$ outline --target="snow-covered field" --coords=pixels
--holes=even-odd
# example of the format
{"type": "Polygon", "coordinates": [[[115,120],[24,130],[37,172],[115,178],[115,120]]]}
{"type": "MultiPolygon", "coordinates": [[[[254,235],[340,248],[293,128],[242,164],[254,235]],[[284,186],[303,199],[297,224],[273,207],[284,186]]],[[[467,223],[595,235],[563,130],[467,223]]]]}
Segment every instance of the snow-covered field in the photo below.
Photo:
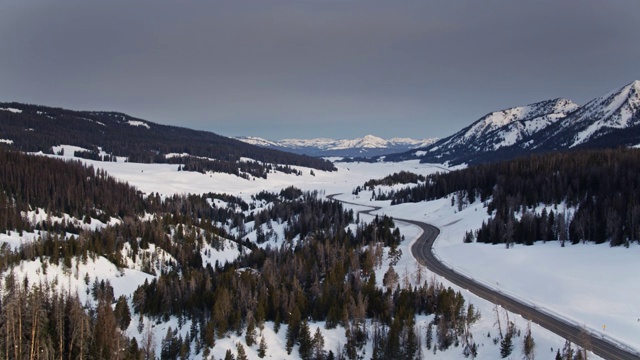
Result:
{"type": "Polygon", "coordinates": [[[503,245],[491,245],[478,243],[466,244],[461,241],[466,231],[479,228],[488,215],[482,203],[471,204],[459,212],[447,198],[418,204],[404,204],[383,209],[384,212],[395,217],[425,221],[441,228],[441,233],[436,243],[436,253],[442,261],[470,277],[513,297],[532,304],[540,309],[585,328],[589,331],[634,349],[640,351],[640,291],[640,279],[636,276],[637,260],[640,255],[640,247],[636,243],[629,248],[620,247],[613,248],[606,244],[584,244],[560,246],[559,242],[537,242],[534,246],[516,245],[508,249],[503,245]]]}
{"type": "MultiPolygon", "coordinates": [[[[439,165],[420,164],[414,161],[402,163],[337,163],[338,172],[326,172],[314,170],[315,176],[302,167],[302,176],[282,174],[270,174],[268,179],[247,180],[224,174],[205,174],[177,171],[178,165],[99,162],[82,159],[85,163],[106,170],[110,175],[128,182],[145,193],[157,192],[161,194],[216,192],[237,195],[246,199],[261,190],[274,191],[293,185],[304,190],[317,190],[323,195],[340,194],[339,199],[366,205],[375,205],[384,207],[377,213],[432,223],[442,230],[436,246],[436,253],[445,262],[474,278],[513,296],[532,303],[541,308],[640,351],[640,283],[635,270],[640,246],[635,245],[630,248],[610,248],[605,245],[569,245],[563,248],[556,243],[539,243],[530,247],[519,246],[509,249],[499,246],[479,244],[464,244],[461,239],[466,231],[476,229],[488,216],[482,203],[469,204],[459,213],[449,199],[413,204],[389,206],[389,202],[370,202],[371,193],[366,191],[357,196],[351,195],[352,189],[368,180],[404,170],[426,175],[444,169],[439,165]]],[[[480,346],[478,359],[494,359],[499,357],[499,349],[487,335],[495,336],[493,305],[462,289],[467,301],[474,304],[482,313],[482,318],[473,328],[474,337],[480,346]]],[[[556,350],[564,345],[564,340],[534,324],[532,330],[536,343],[537,358],[553,358],[556,350]]],[[[396,266],[398,274],[415,273],[417,265],[410,252],[410,244],[419,234],[419,228],[399,223],[400,229],[406,238],[400,248],[404,254],[396,266]]],[[[276,335],[268,322],[264,331],[269,347],[268,353],[274,358],[287,358],[284,348],[285,325],[276,335]]],[[[326,349],[334,351],[344,338],[344,331],[339,329],[330,331],[322,329],[325,337],[326,349]]],[[[218,359],[228,347],[235,351],[235,342],[244,340],[231,333],[230,338],[219,340],[213,354],[218,359]]],[[[461,357],[462,348],[452,348],[436,357],[443,359],[457,359],[461,357]]],[[[159,325],[154,330],[157,346],[172,322],[159,325]]],[[[516,338],[513,358],[519,358],[521,353],[521,338],[516,338]]],[[[511,315],[523,333],[527,325],[524,319],[511,315]]],[[[375,276],[380,282],[389,263],[385,263],[375,276]]],[[[257,359],[256,351],[245,346],[250,359],[257,359]]],[[[423,331],[430,318],[418,318],[423,331]]],[[[131,335],[138,332],[133,324],[129,331],[131,335]]],[[[312,332],[321,324],[310,325],[312,332]]]]}

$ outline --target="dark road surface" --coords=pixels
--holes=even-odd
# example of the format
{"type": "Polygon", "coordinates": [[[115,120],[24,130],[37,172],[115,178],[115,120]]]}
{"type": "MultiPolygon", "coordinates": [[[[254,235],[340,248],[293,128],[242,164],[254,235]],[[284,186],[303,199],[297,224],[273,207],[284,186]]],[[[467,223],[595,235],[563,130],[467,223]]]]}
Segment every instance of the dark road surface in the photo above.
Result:
{"type": "MultiPolygon", "coordinates": [[[[615,344],[603,339],[598,335],[582,332],[582,328],[542,312],[531,306],[516,300],[456,272],[439,261],[434,255],[432,248],[435,240],[440,232],[438,228],[423,222],[404,219],[394,218],[396,220],[415,225],[421,228],[423,232],[410,249],[418,262],[433,272],[445,278],[460,287],[466,289],[480,297],[485,299],[527,319],[572,342],[581,346],[584,338],[588,336],[588,349],[597,355],[605,359],[640,359],[640,354],[619,347],[615,344]]],[[[375,207],[370,210],[359,211],[366,215],[381,208],[375,207]]],[[[348,204],[362,206],[366,205],[342,201],[348,204]]],[[[337,194],[326,196],[332,200],[337,194]]]]}

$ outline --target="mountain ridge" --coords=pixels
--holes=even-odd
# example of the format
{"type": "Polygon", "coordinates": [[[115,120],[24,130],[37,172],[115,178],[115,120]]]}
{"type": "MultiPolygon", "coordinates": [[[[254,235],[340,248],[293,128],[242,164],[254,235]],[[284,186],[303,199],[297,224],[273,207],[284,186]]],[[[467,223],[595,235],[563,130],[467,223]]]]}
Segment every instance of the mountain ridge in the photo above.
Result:
{"type": "Polygon", "coordinates": [[[580,106],[567,99],[558,98],[510,108],[489,113],[461,130],[428,146],[398,154],[391,154],[383,159],[390,161],[399,161],[411,159],[419,159],[423,162],[430,162],[454,164],[470,164],[509,159],[530,154],[568,150],[574,148],[600,148],[624,146],[628,147],[640,144],[640,81],[636,80],[620,88],[615,89],[580,106]]]}
{"type": "Polygon", "coordinates": [[[246,178],[255,177],[266,177],[269,172],[275,171],[294,172],[291,166],[301,166],[321,170],[331,171],[336,168],[329,162],[324,160],[277,150],[261,148],[207,131],[202,131],[167,125],[163,125],[117,112],[95,111],[79,111],[13,102],[14,103],[0,103],[0,138],[4,140],[2,145],[26,152],[36,152],[53,153],[53,147],[60,145],[74,145],[88,150],[77,155],[97,160],[104,160],[102,153],[108,153],[107,161],[112,161],[119,157],[124,157],[130,162],[179,164],[182,170],[205,172],[210,171],[230,173],[246,178]],[[171,154],[183,154],[180,156],[167,156],[171,154]],[[244,161],[248,158],[255,161],[244,161]]]}
{"type": "Polygon", "coordinates": [[[437,140],[433,138],[416,139],[408,138],[397,138],[385,139],[369,134],[362,137],[353,139],[337,139],[323,138],[301,139],[283,139],[274,141],[258,137],[244,136],[236,137],[236,139],[252,144],[269,148],[292,151],[292,152],[314,156],[372,156],[408,150],[414,148],[422,147],[431,144],[437,140]]]}
{"type": "Polygon", "coordinates": [[[567,119],[541,133],[542,139],[537,139],[537,143],[534,148],[547,147],[553,150],[566,147],[573,148],[597,139],[609,133],[631,128],[640,125],[640,81],[636,80],[620,88],[615,89],[602,96],[596,98],[590,101],[573,113],[567,119]]]}

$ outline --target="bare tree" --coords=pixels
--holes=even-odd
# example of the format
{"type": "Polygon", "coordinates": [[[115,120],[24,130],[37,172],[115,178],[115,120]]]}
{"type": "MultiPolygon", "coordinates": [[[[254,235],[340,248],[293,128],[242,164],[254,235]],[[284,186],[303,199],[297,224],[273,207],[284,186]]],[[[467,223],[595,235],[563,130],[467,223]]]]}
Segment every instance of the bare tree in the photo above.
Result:
{"type": "Polygon", "coordinates": [[[387,287],[389,290],[393,291],[399,280],[399,277],[395,270],[390,265],[386,273],[384,274],[383,279],[383,285],[387,287]]]}
{"type": "Polygon", "coordinates": [[[147,323],[143,337],[142,342],[142,348],[145,360],[151,360],[155,359],[155,349],[154,351],[156,345],[155,340],[154,333],[150,323],[147,323]]]}
{"type": "Polygon", "coordinates": [[[503,336],[502,328],[501,324],[499,310],[497,303],[495,306],[494,304],[494,311],[496,318],[494,325],[497,325],[499,331],[499,335],[502,340],[503,336]]]}
{"type": "Polygon", "coordinates": [[[416,271],[414,275],[415,284],[418,286],[421,286],[424,276],[424,267],[420,264],[417,265],[416,271]]]}
{"type": "Polygon", "coordinates": [[[591,338],[589,333],[585,326],[582,326],[578,337],[583,355],[583,360],[587,360],[587,355],[589,351],[591,351],[592,347],[591,338]]]}

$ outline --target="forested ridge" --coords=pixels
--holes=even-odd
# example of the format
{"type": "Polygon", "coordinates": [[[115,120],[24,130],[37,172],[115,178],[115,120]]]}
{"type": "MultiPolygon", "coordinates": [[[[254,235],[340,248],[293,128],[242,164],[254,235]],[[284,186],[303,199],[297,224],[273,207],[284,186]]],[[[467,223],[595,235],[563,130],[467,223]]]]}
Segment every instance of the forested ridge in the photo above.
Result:
{"type": "Polygon", "coordinates": [[[640,157],[640,150],[634,149],[577,151],[534,156],[504,162],[475,166],[461,170],[427,176],[424,182],[395,191],[377,193],[376,198],[380,200],[391,200],[393,204],[431,200],[450,196],[460,207],[478,200],[486,203],[488,212],[493,217],[474,234],[468,234],[467,241],[475,239],[480,242],[497,243],[523,243],[530,244],[538,240],[556,240],[573,242],[590,241],[598,243],[609,242],[612,246],[628,244],[640,240],[640,157]],[[539,206],[546,206],[541,212],[533,211],[539,206]]]}
{"type": "Polygon", "coordinates": [[[10,144],[2,144],[26,152],[37,152],[52,153],[52,147],[60,145],[73,145],[88,149],[88,151],[78,152],[76,156],[99,160],[111,161],[117,157],[125,157],[130,162],[153,163],[171,163],[182,164],[182,169],[190,171],[212,171],[229,173],[245,177],[266,177],[270,171],[278,170],[293,173],[291,166],[302,166],[320,170],[331,171],[335,170],[333,164],[326,160],[259,147],[209,132],[193,130],[179,127],[162,125],[115,112],[89,111],[77,111],[34,105],[15,103],[0,103],[0,108],[8,108],[20,110],[20,112],[0,111],[0,139],[9,140],[10,144]],[[181,155],[176,157],[166,157],[167,153],[181,155]],[[109,156],[100,156],[100,150],[106,152],[109,156]],[[244,157],[256,161],[241,161],[244,157]]]}
{"type": "Polygon", "coordinates": [[[427,277],[421,268],[415,273],[397,273],[391,265],[384,274],[383,288],[376,286],[375,271],[387,255],[392,265],[401,254],[397,246],[403,238],[391,217],[382,216],[367,224],[337,202],[322,200],[318,194],[290,187],[277,193],[260,192],[250,202],[225,194],[185,195],[166,197],[151,193],[146,197],[131,187],[83,164],[0,150],[0,160],[5,165],[0,172],[0,217],[3,233],[34,233],[38,238],[14,248],[0,246],[0,290],[0,354],[7,359],[33,359],[58,358],[173,359],[208,353],[218,340],[230,332],[245,333],[246,345],[261,343],[257,330],[269,321],[276,330],[286,323],[287,352],[296,351],[302,359],[358,359],[366,342],[374,343],[374,358],[420,358],[421,343],[426,342],[428,349],[444,350],[453,345],[462,347],[466,355],[479,351],[468,329],[481,315],[458,293],[427,277]],[[131,298],[115,297],[111,284],[78,273],[78,265],[94,260],[100,255],[120,268],[139,262],[140,269],[156,276],[137,289],[131,298]],[[85,277],[92,301],[83,303],[74,291],[59,293],[54,284],[41,283],[38,279],[19,278],[14,274],[23,262],[40,261],[44,274],[49,266],[60,266],[68,276],[85,277]],[[144,316],[158,322],[177,317],[179,324],[191,324],[186,338],[169,331],[162,340],[161,354],[154,354],[151,339],[140,321],[144,316]],[[325,321],[327,329],[341,326],[346,330],[344,347],[328,352],[322,346],[322,333],[309,334],[308,321],[325,321]],[[224,247],[230,240],[244,255],[229,264],[204,264],[203,254],[224,247]],[[426,338],[415,325],[415,314],[436,314],[426,338]],[[138,324],[143,343],[124,335],[131,322],[138,324]],[[35,222],[25,214],[46,211],[45,220],[35,222]],[[257,243],[270,242],[263,249],[245,237],[255,230],[257,243]],[[282,239],[270,229],[277,224],[285,226],[282,239]],[[93,228],[82,226],[99,220],[105,225],[93,228]],[[215,207],[212,199],[224,200],[226,207],[215,207]],[[66,220],[55,215],[69,214],[74,220],[66,220]],[[157,249],[164,251],[169,256],[160,258],[157,249]]]}

